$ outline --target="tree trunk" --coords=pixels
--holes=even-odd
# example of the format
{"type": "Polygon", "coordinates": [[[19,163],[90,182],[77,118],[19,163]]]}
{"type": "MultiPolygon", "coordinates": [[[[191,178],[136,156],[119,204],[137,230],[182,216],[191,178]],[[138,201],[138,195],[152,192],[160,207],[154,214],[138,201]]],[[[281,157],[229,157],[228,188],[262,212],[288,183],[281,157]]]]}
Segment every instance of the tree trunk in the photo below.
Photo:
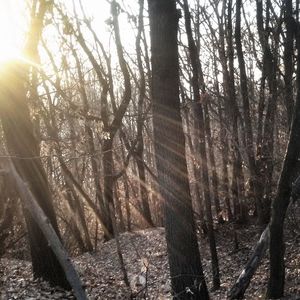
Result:
{"type": "MultiPolygon", "coordinates": [[[[263,51],[263,68],[265,68],[265,74],[267,79],[269,90],[268,104],[266,110],[265,121],[263,125],[263,131],[261,148],[261,152],[257,166],[257,174],[261,174],[257,184],[263,183],[265,187],[259,186],[256,197],[259,199],[264,199],[258,202],[258,216],[260,225],[268,223],[270,216],[270,203],[272,187],[273,165],[274,135],[274,125],[276,108],[277,98],[277,80],[276,76],[277,68],[277,55],[272,52],[269,45],[268,40],[269,32],[264,28],[263,19],[263,5],[262,1],[256,0],[257,14],[257,26],[260,43],[263,51]]],[[[268,0],[267,3],[266,12],[269,13],[270,9],[270,3],[268,0]]],[[[266,29],[268,25],[268,18],[266,18],[266,29]]]]}
{"type": "MultiPolygon", "coordinates": [[[[0,109],[2,125],[9,154],[14,157],[12,160],[15,167],[21,175],[23,180],[27,182],[36,200],[43,211],[48,218],[56,233],[60,237],[54,209],[46,175],[39,157],[38,146],[33,133],[33,126],[30,119],[29,110],[26,101],[26,94],[25,85],[27,76],[26,67],[20,63],[16,63],[13,65],[7,65],[5,72],[1,77],[1,81],[0,85],[1,91],[1,109],[0,109]]],[[[71,288],[66,278],[65,274],[39,226],[29,212],[25,208],[24,212],[27,225],[32,259],[33,272],[35,277],[41,277],[48,281],[53,285],[59,285],[65,288],[71,288]]]]}
{"type": "Polygon", "coordinates": [[[188,4],[187,0],[184,0],[184,10],[186,30],[188,39],[189,53],[191,62],[192,70],[192,83],[193,95],[194,97],[193,102],[195,118],[195,126],[199,140],[197,152],[199,153],[201,162],[200,164],[201,170],[201,175],[204,199],[206,216],[208,224],[208,234],[211,254],[212,258],[212,262],[213,284],[214,289],[218,289],[220,287],[220,283],[218,259],[215,240],[212,215],[211,204],[210,186],[209,181],[207,159],[205,135],[204,115],[202,105],[200,101],[198,65],[198,55],[196,46],[192,35],[191,20],[188,4]]]}
{"type": "Polygon", "coordinates": [[[246,143],[246,147],[247,153],[250,172],[252,177],[256,177],[255,166],[255,161],[253,141],[253,133],[251,119],[251,114],[249,101],[248,82],[246,72],[244,56],[242,47],[241,34],[241,9],[242,1],[238,0],[236,2],[236,19],[235,38],[237,55],[239,64],[240,76],[240,82],[241,92],[243,104],[243,112],[245,128],[246,143]]]}
{"type": "Polygon", "coordinates": [[[277,194],[272,204],[272,213],[270,225],[270,275],[268,285],[267,296],[270,298],[279,298],[283,296],[284,290],[285,271],[284,258],[285,247],[283,239],[284,218],[290,201],[291,193],[291,182],[295,179],[299,169],[300,147],[299,141],[300,137],[300,52],[300,35],[299,31],[300,27],[299,22],[297,25],[296,42],[298,54],[297,59],[297,95],[294,113],[288,146],[278,186],[277,194]]]}
{"type": "Polygon", "coordinates": [[[246,290],[249,285],[252,278],[260,264],[261,261],[264,256],[267,249],[270,237],[270,229],[268,225],[261,235],[259,240],[251,256],[240,275],[238,279],[228,293],[228,299],[244,299],[244,295],[246,290]]]}
{"type": "Polygon", "coordinates": [[[13,164],[11,162],[10,166],[10,170],[15,182],[20,196],[23,202],[25,208],[35,221],[39,227],[48,243],[48,247],[52,250],[63,271],[65,276],[68,281],[69,286],[73,289],[75,295],[78,300],[86,300],[87,298],[81,282],[79,277],[73,265],[64,248],[56,231],[53,227],[50,220],[49,220],[37,201],[34,195],[18,173],[13,164]]]}
{"type": "Polygon", "coordinates": [[[149,199],[148,190],[146,182],[145,169],[143,158],[144,147],[143,134],[142,136],[143,130],[144,121],[143,112],[143,105],[146,94],[146,85],[144,71],[141,54],[141,36],[144,25],[143,20],[144,0],[140,0],[139,14],[138,35],[137,33],[136,44],[137,60],[140,78],[140,83],[138,105],[137,133],[137,143],[136,158],[139,180],[139,185],[141,201],[142,205],[143,215],[146,221],[150,227],[154,226],[151,215],[149,204],[149,199]]]}
{"type": "Polygon", "coordinates": [[[227,100],[225,111],[227,111],[228,116],[231,122],[231,130],[232,138],[231,142],[232,148],[232,154],[233,168],[231,189],[232,193],[234,209],[234,216],[236,220],[240,218],[241,212],[241,206],[243,205],[244,197],[242,193],[244,189],[243,184],[243,177],[242,162],[240,153],[239,130],[238,121],[240,117],[239,109],[237,104],[235,83],[234,68],[234,54],[233,43],[232,8],[232,0],[228,0],[228,4],[227,27],[227,46],[228,66],[228,70],[226,70],[226,66],[224,63],[225,81],[224,80],[227,100]]]}
{"type": "Polygon", "coordinates": [[[208,104],[210,100],[210,97],[206,90],[206,85],[204,81],[204,78],[202,66],[200,59],[200,55],[201,51],[200,46],[200,30],[199,17],[198,17],[195,25],[196,37],[196,44],[198,55],[196,55],[198,75],[199,77],[199,85],[202,93],[201,98],[202,103],[203,101],[203,107],[205,127],[205,132],[207,140],[207,144],[209,155],[210,166],[212,179],[212,193],[215,205],[216,215],[218,222],[223,222],[223,218],[221,213],[221,209],[219,195],[219,180],[216,167],[215,155],[214,151],[212,134],[211,133],[211,125],[208,104]]]}
{"type": "Polygon", "coordinates": [[[153,108],[153,117],[155,152],[160,192],[165,204],[165,222],[167,246],[173,294],[179,299],[208,299],[208,293],[203,273],[199,252],[188,180],[185,153],[184,136],[180,112],[179,89],[179,70],[177,36],[179,13],[176,9],[176,2],[172,0],[165,1],[155,0],[148,0],[150,20],[150,32],[152,51],[152,86],[153,108]]]}
{"type": "Polygon", "coordinates": [[[113,187],[114,183],[113,176],[113,155],[112,150],[113,152],[113,143],[110,137],[103,141],[102,150],[103,159],[102,157],[103,165],[103,186],[104,202],[105,212],[103,216],[103,220],[106,227],[106,231],[104,233],[104,240],[106,241],[114,237],[113,225],[111,215],[115,213],[114,211],[110,212],[110,208],[114,209],[113,194],[113,187]]]}
{"type": "Polygon", "coordinates": [[[284,77],[285,89],[284,87],[285,93],[285,103],[287,111],[288,125],[290,127],[292,121],[294,104],[293,93],[293,73],[294,69],[293,62],[294,40],[295,26],[295,21],[293,17],[293,0],[286,0],[285,3],[285,16],[286,32],[286,36],[284,44],[284,66],[285,72],[284,77]]]}

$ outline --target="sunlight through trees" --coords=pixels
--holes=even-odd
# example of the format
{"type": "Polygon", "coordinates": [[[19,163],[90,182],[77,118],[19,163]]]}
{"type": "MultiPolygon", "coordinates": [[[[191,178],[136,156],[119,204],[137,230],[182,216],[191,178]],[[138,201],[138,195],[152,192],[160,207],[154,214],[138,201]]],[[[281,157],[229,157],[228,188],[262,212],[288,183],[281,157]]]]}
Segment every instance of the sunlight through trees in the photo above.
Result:
{"type": "Polygon", "coordinates": [[[1,299],[148,299],[278,299],[285,296],[295,299],[300,295],[299,204],[300,44],[300,0],[273,1],[267,0],[133,0],[129,1],[113,0],[98,1],[88,0],[0,0],[0,265],[1,299]]]}

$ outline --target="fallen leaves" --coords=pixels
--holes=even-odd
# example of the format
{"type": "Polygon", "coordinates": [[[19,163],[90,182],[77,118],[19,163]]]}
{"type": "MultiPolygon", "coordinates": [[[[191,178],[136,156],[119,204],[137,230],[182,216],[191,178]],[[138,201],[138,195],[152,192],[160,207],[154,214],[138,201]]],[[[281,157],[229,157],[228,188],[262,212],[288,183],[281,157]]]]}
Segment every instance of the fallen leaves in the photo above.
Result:
{"type": "MultiPolygon", "coordinates": [[[[171,299],[171,288],[164,232],[163,228],[156,228],[129,233],[125,233],[120,236],[120,241],[126,267],[131,285],[131,292],[122,280],[122,275],[117,254],[115,241],[113,240],[101,245],[95,253],[86,253],[74,259],[76,267],[84,283],[89,299],[130,299],[131,295],[136,299],[154,299],[166,300],[171,299]]],[[[33,300],[56,299],[74,299],[73,295],[58,288],[51,287],[45,282],[33,279],[29,261],[2,258],[0,262],[0,294],[2,300],[15,299],[33,300]]],[[[216,232],[222,285],[220,289],[210,293],[212,299],[225,300],[227,292],[234,282],[241,271],[259,234],[259,230],[255,226],[239,229],[239,236],[240,250],[232,253],[232,242],[228,238],[230,228],[224,225],[216,232]]],[[[288,244],[286,256],[286,272],[287,276],[286,289],[287,299],[299,299],[300,291],[300,256],[299,249],[300,241],[291,235],[287,240],[288,244]]],[[[249,286],[246,295],[246,299],[263,299],[266,287],[268,272],[268,261],[266,257],[249,286]]],[[[204,239],[200,241],[202,260],[209,288],[212,286],[211,277],[211,266],[208,242],[204,239]]]]}

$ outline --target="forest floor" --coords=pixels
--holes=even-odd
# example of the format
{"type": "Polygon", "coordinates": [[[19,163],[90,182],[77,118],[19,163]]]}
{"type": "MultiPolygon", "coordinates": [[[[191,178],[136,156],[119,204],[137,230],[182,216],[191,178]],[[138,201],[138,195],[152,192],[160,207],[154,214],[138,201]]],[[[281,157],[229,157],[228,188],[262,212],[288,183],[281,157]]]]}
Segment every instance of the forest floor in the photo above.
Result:
{"type": "MultiPolygon", "coordinates": [[[[165,241],[163,228],[156,228],[121,234],[120,239],[121,247],[132,290],[135,295],[135,299],[170,299],[170,284],[165,241]]],[[[112,240],[104,244],[99,245],[98,251],[81,255],[73,259],[86,288],[89,299],[130,299],[130,293],[123,280],[118,259],[115,240],[112,240]]],[[[226,299],[227,292],[234,283],[239,275],[260,235],[261,230],[255,226],[240,227],[236,228],[239,245],[239,250],[233,252],[234,244],[233,226],[229,224],[223,224],[216,229],[216,235],[221,277],[221,287],[218,291],[210,292],[211,299],[226,299]]],[[[72,293],[66,293],[62,290],[49,287],[47,283],[32,279],[30,262],[3,257],[0,261],[0,299],[24,299],[28,300],[41,299],[73,299],[72,293]]],[[[295,224],[288,228],[285,235],[286,241],[286,295],[285,299],[300,299],[300,242],[299,225],[295,224]]],[[[246,299],[263,299],[266,288],[268,273],[268,258],[265,257],[250,284],[245,296],[246,299]]],[[[211,276],[211,267],[208,241],[204,238],[200,238],[202,261],[209,287],[212,287],[211,276]]]]}

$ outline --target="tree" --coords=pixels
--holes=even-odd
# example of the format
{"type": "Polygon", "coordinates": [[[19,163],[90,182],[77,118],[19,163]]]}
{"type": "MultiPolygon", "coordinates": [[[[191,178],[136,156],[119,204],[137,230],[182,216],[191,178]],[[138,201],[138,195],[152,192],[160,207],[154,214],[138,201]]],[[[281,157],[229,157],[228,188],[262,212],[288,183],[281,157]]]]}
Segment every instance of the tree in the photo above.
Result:
{"type": "Polygon", "coordinates": [[[144,118],[142,114],[143,112],[143,104],[145,99],[146,89],[146,84],[141,54],[141,38],[142,32],[144,25],[143,19],[144,1],[140,0],[139,3],[140,9],[139,7],[138,27],[138,31],[136,39],[136,46],[138,69],[139,69],[140,83],[138,105],[137,135],[136,160],[139,178],[140,194],[142,206],[143,213],[144,217],[150,227],[154,225],[152,219],[149,204],[149,199],[148,192],[146,184],[145,172],[145,168],[143,160],[144,146],[143,135],[144,118]]]}
{"type": "MultiPolygon", "coordinates": [[[[188,41],[190,61],[191,61],[192,73],[192,78],[193,100],[195,119],[195,126],[197,129],[197,133],[199,137],[198,150],[201,162],[201,166],[202,183],[205,207],[206,215],[208,226],[208,232],[212,262],[213,286],[216,290],[220,287],[220,283],[218,259],[215,240],[211,207],[211,196],[209,184],[209,180],[207,156],[205,141],[205,135],[204,114],[202,105],[200,101],[199,74],[198,68],[201,66],[198,56],[196,45],[192,35],[191,18],[187,0],[183,0],[183,4],[185,19],[185,23],[188,41]]],[[[205,93],[205,89],[203,86],[204,91],[205,93]]]]}
{"type": "MultiPolygon", "coordinates": [[[[27,102],[28,83],[30,65],[19,62],[11,62],[5,67],[1,76],[0,89],[1,121],[8,152],[13,157],[12,161],[16,169],[23,179],[28,185],[41,208],[48,218],[58,237],[60,236],[47,178],[39,156],[39,145],[34,134],[34,129],[27,102]]],[[[54,285],[59,285],[65,288],[69,289],[70,285],[61,266],[42,231],[36,221],[28,211],[24,208],[24,213],[27,226],[32,260],[32,265],[34,276],[43,278],[54,285]]],[[[37,48],[43,28],[43,20],[48,7],[47,1],[36,1],[33,7],[31,23],[24,51],[25,56],[30,60],[34,62],[38,61],[38,52],[37,48]]]]}
{"type": "Polygon", "coordinates": [[[161,195],[164,201],[166,238],[173,294],[179,299],[208,299],[208,292],[202,269],[196,233],[187,173],[184,136],[180,111],[179,88],[179,69],[177,40],[178,22],[180,15],[174,0],[148,0],[150,23],[150,31],[152,59],[152,87],[153,117],[155,152],[156,162],[161,195]]]}
{"type": "Polygon", "coordinates": [[[240,86],[243,105],[243,112],[245,135],[245,144],[247,153],[249,169],[252,179],[256,178],[257,174],[256,173],[256,163],[254,154],[253,137],[253,132],[252,128],[250,108],[249,99],[249,95],[247,82],[248,82],[246,71],[245,62],[242,45],[241,36],[241,11],[242,1],[238,0],[236,2],[236,19],[235,36],[236,50],[238,59],[240,74],[240,86]]]}
{"type": "MultiPolygon", "coordinates": [[[[271,48],[270,44],[268,39],[270,35],[270,21],[271,1],[266,1],[266,17],[264,22],[263,14],[264,10],[262,1],[256,0],[256,20],[259,39],[263,53],[263,67],[262,77],[267,79],[269,90],[269,94],[268,101],[266,105],[266,115],[264,123],[261,124],[263,133],[260,140],[257,144],[257,157],[259,158],[257,164],[257,173],[260,177],[256,181],[256,198],[259,223],[264,224],[268,223],[270,216],[270,209],[272,186],[274,150],[274,130],[276,106],[278,97],[277,80],[276,81],[278,57],[277,52],[278,47],[271,48]]],[[[278,45],[278,38],[276,37],[280,28],[278,24],[278,28],[275,32],[274,37],[274,45],[278,45]]]]}
{"type": "MultiPolygon", "coordinates": [[[[103,179],[103,196],[100,197],[100,186],[98,181],[96,185],[97,191],[97,198],[100,208],[101,223],[104,230],[104,239],[107,240],[113,238],[114,234],[112,218],[115,213],[114,197],[113,192],[115,183],[118,176],[114,176],[114,158],[113,154],[114,140],[117,133],[121,128],[124,115],[129,105],[132,95],[129,69],[125,58],[120,33],[118,17],[120,13],[120,5],[115,1],[111,1],[111,15],[112,13],[111,24],[113,29],[115,40],[117,56],[124,84],[122,95],[121,103],[117,106],[113,88],[113,84],[109,81],[111,76],[110,65],[107,66],[109,74],[106,74],[103,67],[91,50],[82,32],[82,25],[76,13],[75,19],[76,21],[76,29],[69,18],[58,5],[55,6],[59,14],[62,18],[65,26],[68,30],[67,34],[73,35],[87,56],[92,66],[101,87],[100,106],[100,119],[103,124],[102,153],[103,179]],[[112,107],[112,119],[111,116],[110,107],[112,107]],[[108,93],[110,97],[111,103],[108,100],[108,93]]],[[[101,47],[103,56],[108,64],[110,60],[107,56],[100,41],[92,28],[89,21],[84,14],[85,23],[95,39],[97,44],[101,47]]]]}
{"type": "MultiPolygon", "coordinates": [[[[49,187],[46,175],[39,157],[38,144],[35,138],[27,102],[25,85],[27,76],[27,66],[15,63],[6,67],[5,73],[1,73],[1,89],[0,93],[1,97],[1,120],[7,147],[9,154],[13,157],[12,161],[18,172],[29,186],[38,203],[50,221],[57,235],[60,236],[53,206],[49,187]]],[[[48,281],[54,285],[59,285],[65,288],[70,288],[63,271],[55,255],[49,246],[48,242],[38,225],[30,213],[25,208],[24,213],[28,230],[32,261],[33,272],[35,277],[41,277],[48,281]]]]}
{"type": "MultiPolygon", "coordinates": [[[[300,53],[299,55],[300,45],[299,22],[296,26],[291,28],[289,24],[286,27],[291,30],[296,27],[297,31],[292,32],[292,37],[296,34],[296,47],[298,52],[297,59],[297,76],[296,80],[297,86],[297,94],[289,141],[278,186],[277,194],[272,204],[272,211],[270,225],[270,275],[268,285],[267,296],[270,298],[279,298],[283,296],[284,290],[285,275],[284,256],[285,249],[283,237],[283,228],[285,216],[290,200],[292,188],[292,183],[299,174],[299,169],[300,147],[299,143],[300,133],[300,53]]],[[[289,12],[292,6],[292,1],[286,1],[287,12],[289,12]]],[[[291,13],[288,17],[287,23],[292,22],[288,18],[292,18],[291,13]]]]}

